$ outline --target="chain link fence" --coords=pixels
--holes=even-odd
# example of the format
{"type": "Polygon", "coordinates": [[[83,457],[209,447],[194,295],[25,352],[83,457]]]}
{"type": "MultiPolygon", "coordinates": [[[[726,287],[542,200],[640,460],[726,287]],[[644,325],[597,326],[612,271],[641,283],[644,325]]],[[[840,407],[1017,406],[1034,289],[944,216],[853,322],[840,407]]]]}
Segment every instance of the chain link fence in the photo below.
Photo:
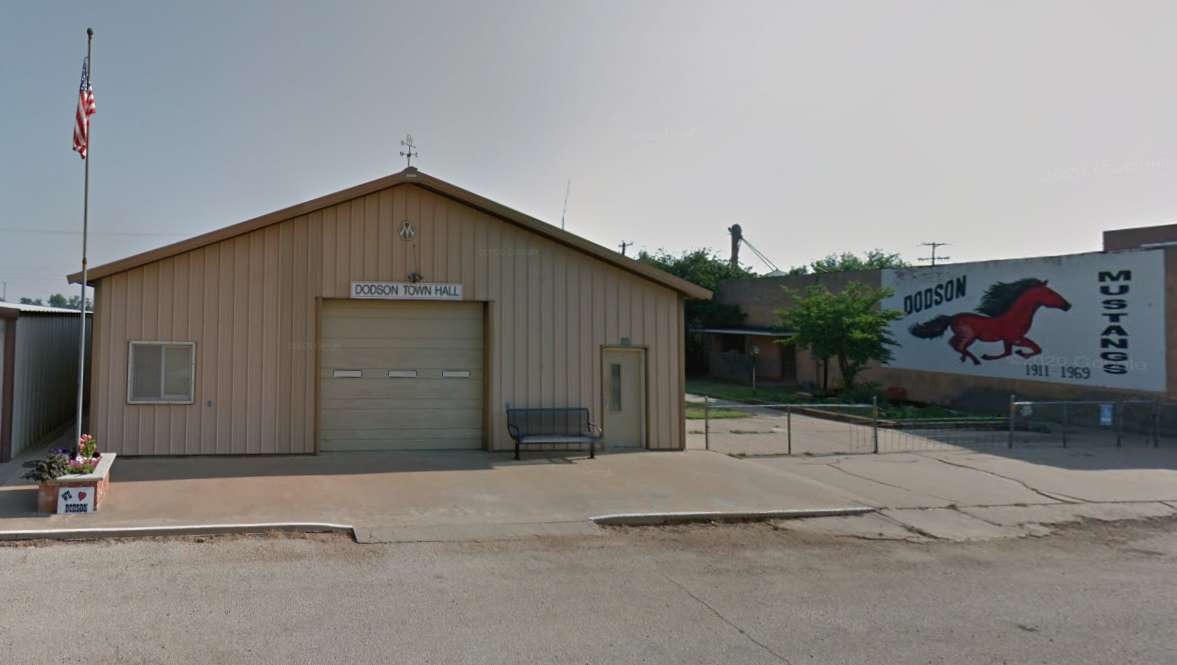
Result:
{"type": "Polygon", "coordinates": [[[733,455],[767,455],[865,453],[874,452],[876,428],[872,427],[874,407],[870,404],[768,404],[764,405],[724,404],[713,407],[708,400],[705,404],[703,423],[704,447],[733,455]]]}
{"type": "Polygon", "coordinates": [[[688,422],[688,437],[695,440],[695,446],[739,456],[807,455],[877,453],[940,450],[978,450],[1021,447],[1177,446],[1177,405],[1141,400],[1110,402],[1086,401],[1021,401],[1011,398],[1008,416],[896,419],[883,417],[877,404],[810,403],[792,404],[741,404],[704,399],[702,419],[688,422]]]}
{"type": "Polygon", "coordinates": [[[1177,409],[1174,404],[1148,400],[1094,401],[1020,401],[1011,397],[1007,439],[1008,447],[1046,446],[1075,447],[1157,447],[1174,444],[1177,437],[1177,409]]]}

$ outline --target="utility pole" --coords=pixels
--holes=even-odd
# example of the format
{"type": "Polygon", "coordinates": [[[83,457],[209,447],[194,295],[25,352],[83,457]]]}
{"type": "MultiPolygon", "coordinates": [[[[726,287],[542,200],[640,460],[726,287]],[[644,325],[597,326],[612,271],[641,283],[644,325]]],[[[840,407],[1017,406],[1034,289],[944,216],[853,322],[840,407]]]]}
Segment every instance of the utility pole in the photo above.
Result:
{"type": "Polygon", "coordinates": [[[7,301],[7,281],[0,282],[3,287],[3,295],[0,295],[0,301],[7,301]]]}
{"type": "Polygon", "coordinates": [[[938,261],[946,261],[951,259],[951,257],[945,256],[937,257],[936,252],[938,248],[948,245],[950,243],[936,242],[922,242],[921,245],[930,247],[930,257],[924,257],[917,259],[920,261],[926,261],[930,263],[930,266],[936,266],[938,261]]]}
{"type": "Polygon", "coordinates": [[[733,269],[739,270],[739,250],[740,244],[743,238],[742,233],[742,229],[739,224],[735,224],[728,228],[731,237],[731,245],[730,264],[733,269]]]}
{"type": "Polygon", "coordinates": [[[621,250],[622,255],[626,257],[626,251],[628,246],[632,246],[634,243],[632,242],[622,241],[619,246],[621,250]]]}

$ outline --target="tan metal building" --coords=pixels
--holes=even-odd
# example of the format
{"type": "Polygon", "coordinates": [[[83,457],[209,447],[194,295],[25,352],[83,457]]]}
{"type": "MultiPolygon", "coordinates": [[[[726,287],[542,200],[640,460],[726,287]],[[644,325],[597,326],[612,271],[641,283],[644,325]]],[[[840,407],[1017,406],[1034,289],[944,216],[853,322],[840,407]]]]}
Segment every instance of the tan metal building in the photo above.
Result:
{"type": "Polygon", "coordinates": [[[505,451],[512,446],[505,427],[505,407],[588,406],[609,447],[684,448],[683,298],[710,298],[706,290],[409,167],[399,173],[90,270],[95,293],[91,427],[106,449],[126,455],[275,454],[354,450],[479,448],[505,451]]]}

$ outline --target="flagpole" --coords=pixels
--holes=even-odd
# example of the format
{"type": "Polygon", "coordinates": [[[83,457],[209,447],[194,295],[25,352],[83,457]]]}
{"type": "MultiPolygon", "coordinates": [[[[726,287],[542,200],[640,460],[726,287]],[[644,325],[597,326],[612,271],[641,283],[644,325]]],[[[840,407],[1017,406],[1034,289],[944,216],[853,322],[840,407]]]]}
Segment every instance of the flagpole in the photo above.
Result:
{"type": "MultiPolygon", "coordinates": [[[[74,449],[76,453],[80,452],[80,442],[82,430],[85,370],[86,328],[87,247],[88,229],[88,207],[89,179],[92,133],[88,127],[84,164],[84,190],[83,223],[80,299],[79,307],[80,319],[79,359],[77,397],[76,430],[74,449]]],[[[91,57],[93,33],[92,28],[87,28],[87,54],[86,58],[87,74],[87,85],[92,79],[92,62],[91,57]]]]}

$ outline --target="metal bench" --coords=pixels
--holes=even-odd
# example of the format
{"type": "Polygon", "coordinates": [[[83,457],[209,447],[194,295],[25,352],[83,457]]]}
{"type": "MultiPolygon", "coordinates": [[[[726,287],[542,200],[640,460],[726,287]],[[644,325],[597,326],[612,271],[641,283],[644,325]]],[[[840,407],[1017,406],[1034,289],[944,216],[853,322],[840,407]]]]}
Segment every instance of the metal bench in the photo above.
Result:
{"type": "Polygon", "coordinates": [[[595,444],[601,437],[601,430],[591,423],[588,408],[508,408],[506,412],[508,433],[515,442],[515,460],[520,459],[520,449],[521,445],[542,444],[589,444],[589,458],[595,458],[595,444]]]}

